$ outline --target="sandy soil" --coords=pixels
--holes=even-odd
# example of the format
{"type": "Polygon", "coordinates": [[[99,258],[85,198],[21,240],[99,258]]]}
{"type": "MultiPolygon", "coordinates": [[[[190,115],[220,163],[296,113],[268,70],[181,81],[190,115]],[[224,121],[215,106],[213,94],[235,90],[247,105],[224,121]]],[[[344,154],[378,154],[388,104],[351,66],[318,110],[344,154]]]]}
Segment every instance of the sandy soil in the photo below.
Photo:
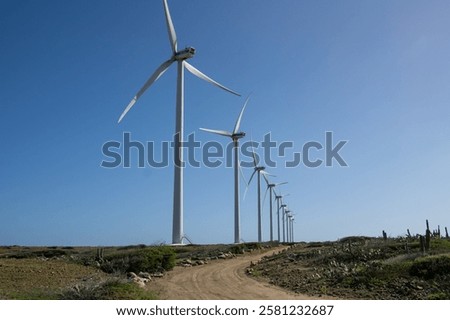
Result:
{"type": "Polygon", "coordinates": [[[279,248],[261,253],[248,254],[227,260],[214,261],[206,265],[191,267],[187,268],[183,267],[177,267],[163,278],[156,280],[150,285],[150,289],[157,291],[161,299],[176,300],[183,300],[187,299],[194,300],[281,300],[308,299],[324,299],[324,297],[319,298],[291,293],[267,283],[258,281],[246,275],[245,271],[252,261],[255,262],[265,255],[270,255],[281,250],[279,248]]]}

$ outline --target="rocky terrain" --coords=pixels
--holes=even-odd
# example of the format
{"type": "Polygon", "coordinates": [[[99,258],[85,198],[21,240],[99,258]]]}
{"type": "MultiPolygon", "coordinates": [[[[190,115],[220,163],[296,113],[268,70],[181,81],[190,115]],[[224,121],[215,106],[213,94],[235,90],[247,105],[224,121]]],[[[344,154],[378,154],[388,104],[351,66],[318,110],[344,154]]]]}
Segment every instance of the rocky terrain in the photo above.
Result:
{"type": "Polygon", "coordinates": [[[285,250],[280,254],[264,258],[258,263],[247,267],[247,273],[251,276],[267,279],[270,283],[295,292],[315,296],[325,295],[343,299],[450,299],[450,240],[444,239],[432,239],[431,248],[425,253],[421,250],[419,240],[414,238],[382,239],[359,237],[350,237],[337,242],[297,244],[285,250]]]}
{"type": "Polygon", "coordinates": [[[138,246],[93,248],[83,247],[0,247],[0,299],[206,299],[310,299],[314,298],[361,299],[450,299],[450,239],[435,237],[431,235],[426,242],[416,237],[391,239],[387,238],[350,237],[333,242],[283,244],[273,243],[249,243],[237,245],[191,245],[175,247],[165,246],[138,246]]]}
{"type": "Polygon", "coordinates": [[[139,245],[120,247],[31,247],[9,246],[0,247],[0,299],[154,299],[159,297],[152,290],[151,284],[156,280],[163,278],[175,265],[185,269],[231,259],[272,246],[252,243],[239,245],[190,245],[175,247],[160,245],[149,246],[139,245]]]}

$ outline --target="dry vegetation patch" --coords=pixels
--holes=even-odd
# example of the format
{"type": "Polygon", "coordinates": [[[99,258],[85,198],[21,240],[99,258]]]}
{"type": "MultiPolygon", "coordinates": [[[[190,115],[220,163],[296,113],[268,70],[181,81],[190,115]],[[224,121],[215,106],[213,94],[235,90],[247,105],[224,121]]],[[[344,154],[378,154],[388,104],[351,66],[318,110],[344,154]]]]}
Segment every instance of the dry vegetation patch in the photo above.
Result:
{"type": "Polygon", "coordinates": [[[422,254],[418,240],[401,238],[387,240],[363,237],[352,237],[336,242],[301,244],[292,247],[278,255],[265,258],[256,265],[249,267],[248,273],[254,276],[260,276],[268,279],[271,283],[298,293],[319,296],[324,295],[347,299],[450,299],[450,241],[446,239],[433,239],[430,251],[422,254]]]}
{"type": "Polygon", "coordinates": [[[65,289],[75,285],[80,282],[91,280],[99,281],[104,277],[103,273],[97,269],[73,263],[68,263],[63,260],[48,260],[41,258],[29,258],[21,259],[14,258],[10,259],[0,259],[0,298],[5,299],[55,299],[65,289]]]}

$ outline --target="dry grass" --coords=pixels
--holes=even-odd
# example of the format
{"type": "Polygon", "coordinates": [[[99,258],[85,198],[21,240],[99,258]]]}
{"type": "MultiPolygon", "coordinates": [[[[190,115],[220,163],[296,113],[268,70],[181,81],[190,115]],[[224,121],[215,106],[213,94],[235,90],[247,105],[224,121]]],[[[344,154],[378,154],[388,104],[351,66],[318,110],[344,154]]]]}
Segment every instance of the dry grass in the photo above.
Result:
{"type": "Polygon", "coordinates": [[[55,299],[63,290],[87,279],[96,279],[100,280],[106,276],[97,269],[61,260],[47,260],[40,258],[27,258],[23,259],[0,259],[0,298],[5,299],[55,299]]]}

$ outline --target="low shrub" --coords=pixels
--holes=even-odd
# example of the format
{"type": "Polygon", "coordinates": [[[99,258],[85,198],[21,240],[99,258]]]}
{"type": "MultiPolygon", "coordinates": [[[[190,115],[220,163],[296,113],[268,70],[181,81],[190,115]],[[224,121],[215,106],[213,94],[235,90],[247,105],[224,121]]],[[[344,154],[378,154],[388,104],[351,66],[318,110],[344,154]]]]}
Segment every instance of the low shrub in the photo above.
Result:
{"type": "Polygon", "coordinates": [[[176,255],[173,249],[169,247],[160,246],[156,247],[144,248],[117,254],[107,257],[101,262],[100,266],[102,270],[108,273],[120,273],[133,272],[137,273],[142,272],[160,272],[170,270],[175,266],[175,261],[176,255]]]}
{"type": "Polygon", "coordinates": [[[158,298],[156,294],[139,287],[133,283],[118,279],[112,279],[99,283],[85,283],[81,285],[78,285],[62,293],[59,298],[63,300],[154,300],[158,298]]]}
{"type": "Polygon", "coordinates": [[[410,275],[425,279],[432,279],[439,275],[450,275],[450,257],[446,256],[439,256],[437,257],[431,257],[419,260],[413,263],[409,271],[410,275]]]}

